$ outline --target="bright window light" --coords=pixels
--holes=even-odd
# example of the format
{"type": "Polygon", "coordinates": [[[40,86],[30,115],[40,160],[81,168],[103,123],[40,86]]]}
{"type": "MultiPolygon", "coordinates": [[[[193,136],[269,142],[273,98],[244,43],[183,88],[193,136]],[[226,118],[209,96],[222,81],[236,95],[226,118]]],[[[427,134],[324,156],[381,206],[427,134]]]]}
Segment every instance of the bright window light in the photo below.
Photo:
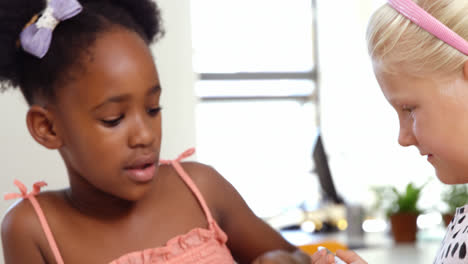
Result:
{"type": "Polygon", "coordinates": [[[269,72],[310,71],[313,67],[313,49],[311,0],[305,0],[206,0],[192,0],[192,38],[194,50],[194,68],[196,72],[209,72],[213,73],[226,72],[269,72]]]}

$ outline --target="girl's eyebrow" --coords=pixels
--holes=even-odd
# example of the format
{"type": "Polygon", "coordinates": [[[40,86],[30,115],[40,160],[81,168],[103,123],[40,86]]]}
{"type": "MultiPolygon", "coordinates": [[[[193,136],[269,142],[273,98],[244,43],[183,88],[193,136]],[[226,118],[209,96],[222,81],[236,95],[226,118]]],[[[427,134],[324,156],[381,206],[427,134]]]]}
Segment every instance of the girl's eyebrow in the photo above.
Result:
{"type": "Polygon", "coordinates": [[[161,91],[161,87],[159,83],[157,84],[156,84],[149,90],[147,94],[153,94],[161,91]]]}
{"type": "MultiPolygon", "coordinates": [[[[110,97],[106,99],[102,102],[92,108],[92,111],[94,111],[99,108],[103,106],[108,103],[119,103],[130,99],[130,94],[121,94],[123,95],[118,95],[110,97]]],[[[153,94],[157,93],[161,91],[161,86],[158,84],[156,84],[148,90],[147,95],[153,94]]]]}
{"type": "Polygon", "coordinates": [[[106,104],[111,103],[119,103],[127,100],[131,97],[130,96],[129,94],[123,94],[121,95],[113,96],[108,98],[102,102],[92,108],[92,111],[94,111],[103,106],[106,104]]]}
{"type": "Polygon", "coordinates": [[[409,99],[405,98],[405,95],[397,94],[392,94],[394,95],[390,95],[387,99],[388,101],[391,105],[400,106],[404,104],[403,102],[407,101],[409,99]]]}

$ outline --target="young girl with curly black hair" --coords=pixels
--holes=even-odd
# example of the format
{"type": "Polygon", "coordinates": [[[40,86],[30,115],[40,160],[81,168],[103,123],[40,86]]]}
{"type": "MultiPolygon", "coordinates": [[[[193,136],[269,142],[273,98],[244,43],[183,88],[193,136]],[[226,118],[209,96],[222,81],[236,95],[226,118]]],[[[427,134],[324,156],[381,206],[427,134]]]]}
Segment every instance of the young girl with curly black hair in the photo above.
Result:
{"type": "Polygon", "coordinates": [[[30,193],[21,182],[15,181],[21,192],[5,195],[7,199],[24,198],[6,214],[2,224],[2,236],[5,264],[32,263],[143,263],[271,263],[310,263],[309,257],[283,239],[278,233],[254,215],[234,188],[210,166],[192,162],[181,162],[182,159],[192,154],[193,150],[186,151],[176,160],[162,160],[159,155],[161,140],[161,112],[159,100],[163,89],[160,85],[157,69],[148,45],[163,35],[158,8],[151,0],[0,0],[0,88],[19,87],[29,106],[26,119],[29,132],[38,143],[47,148],[58,150],[66,166],[70,185],[64,190],[39,192],[45,182],[37,182],[30,193]]]}

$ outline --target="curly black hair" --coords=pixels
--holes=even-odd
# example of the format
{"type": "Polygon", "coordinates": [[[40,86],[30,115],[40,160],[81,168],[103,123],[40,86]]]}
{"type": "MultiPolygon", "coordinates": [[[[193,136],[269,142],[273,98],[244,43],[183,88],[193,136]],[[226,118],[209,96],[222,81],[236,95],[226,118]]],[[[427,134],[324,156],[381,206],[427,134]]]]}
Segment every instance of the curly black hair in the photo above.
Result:
{"type": "Polygon", "coordinates": [[[84,9],[80,14],[59,24],[54,31],[51,46],[44,58],[39,59],[27,53],[17,45],[20,33],[31,18],[45,9],[46,0],[0,0],[0,92],[12,87],[20,89],[28,104],[32,105],[38,98],[55,99],[55,90],[62,83],[69,80],[72,67],[79,66],[82,55],[86,54],[98,36],[118,26],[137,33],[149,44],[158,39],[165,33],[162,27],[160,12],[155,2],[151,0],[78,0],[84,9]]]}

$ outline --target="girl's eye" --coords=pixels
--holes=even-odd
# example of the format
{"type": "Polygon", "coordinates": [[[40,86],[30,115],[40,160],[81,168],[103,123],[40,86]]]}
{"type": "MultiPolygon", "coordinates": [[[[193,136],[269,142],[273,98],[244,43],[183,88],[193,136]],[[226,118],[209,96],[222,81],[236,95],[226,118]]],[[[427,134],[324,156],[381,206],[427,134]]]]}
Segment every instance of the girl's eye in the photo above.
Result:
{"type": "Polygon", "coordinates": [[[403,106],[402,111],[406,113],[408,117],[413,119],[415,114],[414,109],[415,111],[415,107],[411,106],[403,106]]]}
{"type": "Polygon", "coordinates": [[[101,120],[101,122],[105,125],[109,127],[114,127],[118,125],[123,118],[125,116],[121,115],[118,118],[106,120],[101,120]]]}
{"type": "Polygon", "coordinates": [[[152,116],[154,116],[159,115],[157,114],[161,111],[161,107],[153,107],[155,108],[151,108],[146,111],[152,116]]]}
{"type": "Polygon", "coordinates": [[[402,110],[405,112],[412,113],[414,109],[414,107],[404,106],[403,106],[402,110]]]}

